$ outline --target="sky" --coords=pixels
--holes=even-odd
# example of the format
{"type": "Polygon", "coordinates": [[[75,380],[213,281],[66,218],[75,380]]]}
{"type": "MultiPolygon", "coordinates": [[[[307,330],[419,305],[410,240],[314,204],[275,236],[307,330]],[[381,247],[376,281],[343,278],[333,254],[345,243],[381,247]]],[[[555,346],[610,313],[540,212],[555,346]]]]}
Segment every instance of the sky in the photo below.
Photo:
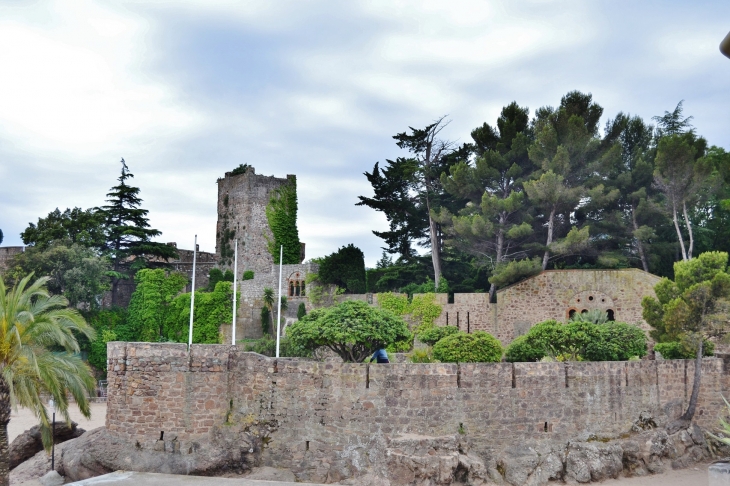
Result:
{"type": "Polygon", "coordinates": [[[730,62],[717,48],[730,29],[730,1],[527,0],[481,1],[189,0],[39,1],[5,0],[0,1],[0,228],[4,234],[3,246],[21,245],[20,232],[56,208],[100,206],[119,175],[121,157],[127,161],[152,226],[162,231],[159,242],[177,241],[179,248],[192,248],[195,233],[202,251],[215,251],[217,179],[240,164],[253,165],[259,175],[297,175],[300,239],[307,243],[307,257],[324,256],[351,242],[363,250],[368,267],[379,259],[383,242],[371,232],[388,228],[384,216],[367,207],[355,206],[359,195],[373,194],[363,174],[379,162],[403,155],[391,137],[412,127],[423,127],[445,114],[450,123],[441,135],[458,143],[469,142],[471,130],[485,122],[494,124],[503,106],[515,101],[534,112],[538,107],[559,105],[561,96],[572,90],[588,91],[605,110],[601,125],[621,111],[649,119],[673,109],[681,99],[696,128],[711,144],[730,149],[730,62]]]}

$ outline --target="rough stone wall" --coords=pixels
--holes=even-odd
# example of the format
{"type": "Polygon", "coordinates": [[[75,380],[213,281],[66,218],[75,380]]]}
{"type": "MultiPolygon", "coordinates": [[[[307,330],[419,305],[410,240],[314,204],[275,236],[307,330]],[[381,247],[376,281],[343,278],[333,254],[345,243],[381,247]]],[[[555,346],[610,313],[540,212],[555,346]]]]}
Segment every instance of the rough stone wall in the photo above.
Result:
{"type": "Polygon", "coordinates": [[[10,246],[6,247],[0,247],[0,273],[6,271],[9,267],[13,258],[18,254],[22,253],[24,250],[24,246],[10,246]]]}
{"type": "MultiPolygon", "coordinates": [[[[254,272],[254,279],[240,281],[239,290],[241,294],[241,299],[237,314],[237,337],[244,338],[262,338],[262,330],[260,314],[263,303],[262,296],[265,288],[270,288],[277,292],[279,279],[279,266],[271,264],[267,272],[254,272]]],[[[307,275],[311,273],[317,273],[319,265],[311,263],[282,265],[282,295],[289,296],[289,282],[295,280],[300,282],[305,280],[307,275]]],[[[301,297],[288,297],[288,309],[281,314],[287,318],[287,325],[296,320],[296,314],[299,303],[304,302],[308,312],[313,308],[308,298],[301,297]]]]}
{"type": "Polygon", "coordinates": [[[268,250],[267,239],[272,237],[265,212],[272,191],[295,179],[295,175],[289,175],[285,178],[257,175],[253,167],[249,167],[245,173],[233,176],[229,171],[224,178],[218,180],[218,218],[216,230],[216,254],[223,265],[232,268],[233,240],[238,238],[238,268],[240,275],[247,270],[252,270],[256,273],[269,273],[274,261],[268,250]],[[227,245],[230,251],[230,260],[222,259],[222,249],[227,245]],[[224,240],[226,229],[234,232],[231,240],[224,240]]]}
{"type": "MultiPolygon", "coordinates": [[[[290,468],[300,481],[334,482],[378,466],[378,455],[371,455],[375,443],[411,435],[430,437],[461,435],[470,441],[473,450],[486,456],[530,440],[616,437],[629,431],[642,412],[649,412],[660,427],[679,415],[687,403],[693,372],[692,360],[581,363],[408,364],[375,365],[272,359],[224,345],[194,345],[188,355],[183,344],[108,343],[109,375],[108,430],[144,448],[151,448],[163,432],[176,435],[184,452],[211,433],[213,427],[242,422],[275,424],[262,456],[263,465],[290,468]]],[[[715,357],[703,360],[703,380],[696,420],[702,426],[714,426],[724,409],[721,396],[729,391],[728,363],[715,357]]]]}
{"type": "Polygon", "coordinates": [[[637,324],[649,329],[642,317],[641,299],[646,295],[655,296],[653,288],[660,279],[656,276],[637,269],[624,269],[622,270],[559,270],[545,271],[538,275],[501,290],[497,292],[496,335],[505,343],[526,332],[533,325],[548,319],[567,321],[570,309],[579,312],[585,309],[600,309],[613,311],[615,320],[637,324]]]}

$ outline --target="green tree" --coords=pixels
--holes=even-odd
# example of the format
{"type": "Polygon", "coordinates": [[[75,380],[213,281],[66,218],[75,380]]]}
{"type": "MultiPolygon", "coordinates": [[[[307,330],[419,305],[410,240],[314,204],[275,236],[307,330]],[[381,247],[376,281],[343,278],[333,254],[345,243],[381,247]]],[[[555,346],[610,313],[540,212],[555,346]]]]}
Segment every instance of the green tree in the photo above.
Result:
{"type": "Polygon", "coordinates": [[[328,284],[334,284],[346,290],[348,293],[359,294],[366,292],[365,272],[364,253],[352,244],[350,244],[341,248],[337,251],[321,259],[319,264],[318,279],[321,283],[328,284]]]}
{"type": "MultiPolygon", "coordinates": [[[[217,283],[215,289],[211,292],[196,292],[193,325],[193,343],[208,344],[218,344],[223,342],[219,327],[223,324],[230,324],[232,320],[232,305],[233,291],[231,282],[223,281],[217,283]]],[[[187,342],[189,337],[189,328],[191,293],[178,294],[167,307],[164,317],[165,321],[161,334],[162,339],[174,342],[187,342]]]]}
{"type": "Polygon", "coordinates": [[[314,310],[287,328],[287,336],[292,344],[302,349],[313,351],[321,347],[325,347],[333,351],[346,362],[361,362],[372,355],[377,349],[383,348],[393,343],[411,340],[412,336],[402,318],[398,317],[386,310],[369,306],[366,302],[354,301],[346,301],[332,307],[314,310]]]}
{"type": "Polygon", "coordinates": [[[262,322],[262,329],[265,334],[271,333],[271,322],[273,318],[273,308],[276,301],[274,290],[270,288],[266,287],[264,291],[262,296],[263,306],[261,314],[262,322]],[[263,310],[266,309],[266,312],[263,310]]]}
{"type": "MultiPolygon", "coordinates": [[[[475,150],[478,156],[474,162],[462,161],[452,166],[449,174],[441,174],[441,183],[448,192],[470,202],[456,215],[452,215],[446,207],[438,213],[437,220],[445,226],[445,231],[453,237],[445,242],[458,247],[486,261],[493,267],[501,269],[504,264],[515,259],[524,258],[529,254],[521,245],[533,232],[525,206],[522,182],[528,178],[535,168],[527,155],[530,141],[528,126],[528,109],[519,106],[514,102],[504,108],[497,122],[499,134],[486,123],[472,132],[475,150]]],[[[490,289],[490,297],[494,297],[497,286],[493,283],[490,289]]]]}
{"type": "Polygon", "coordinates": [[[71,306],[84,308],[91,311],[99,310],[103,294],[110,289],[110,278],[108,274],[111,269],[111,265],[108,259],[100,256],[93,250],[67,240],[55,240],[47,246],[40,245],[28,247],[24,252],[16,255],[7,273],[9,279],[16,282],[21,280],[25,275],[32,273],[36,275],[49,277],[46,285],[49,291],[54,294],[63,294],[68,300],[71,306]]]}
{"type": "Polygon", "coordinates": [[[684,338],[693,343],[695,350],[695,371],[692,391],[687,409],[674,427],[689,423],[694,416],[699,394],[701,379],[701,367],[705,338],[724,336],[728,331],[730,308],[730,276],[727,271],[728,254],[724,252],[706,252],[690,260],[674,262],[674,281],[664,278],[655,286],[657,298],[646,296],[642,302],[644,319],[656,330],[653,335],[665,341],[678,341],[684,338]]]}
{"type": "Polygon", "coordinates": [[[20,234],[24,244],[38,248],[45,249],[59,242],[66,244],[68,242],[97,250],[103,248],[105,244],[104,217],[97,209],[83,209],[76,207],[60,212],[58,208],[51,212],[44,218],[39,218],[37,224],[32,223],[20,234]]]}
{"type": "Polygon", "coordinates": [[[151,238],[161,235],[160,231],[149,227],[147,215],[149,211],[140,207],[142,200],[138,197],[140,189],[127,184],[127,180],[134,177],[123,159],[121,159],[122,167],[118,185],[114,186],[107,195],[108,205],[100,207],[97,211],[104,220],[106,235],[105,241],[102,251],[109,256],[112,262],[115,276],[112,280],[112,305],[117,305],[117,286],[121,278],[128,278],[127,274],[130,267],[132,271],[146,266],[149,259],[154,258],[160,259],[166,262],[170,258],[177,257],[177,253],[174,247],[151,241],[151,238]],[[132,265],[128,264],[131,259],[132,265]]]}
{"type": "Polygon", "coordinates": [[[297,317],[298,319],[302,319],[307,314],[306,309],[305,303],[304,302],[300,302],[298,307],[297,310],[297,317]]]}
{"type": "Polygon", "coordinates": [[[11,289],[6,289],[4,281],[0,278],[0,364],[0,484],[9,485],[9,450],[7,426],[10,419],[11,405],[19,405],[32,411],[38,418],[42,426],[42,438],[45,445],[50,447],[51,437],[49,417],[45,405],[48,396],[53,398],[61,415],[67,422],[71,421],[68,411],[70,396],[74,399],[83,415],[88,418],[91,414],[88,397],[93,392],[95,383],[89,367],[81,360],[76,336],[81,335],[94,340],[95,332],[76,310],[67,308],[68,302],[63,296],[50,294],[45,287],[48,278],[40,278],[31,283],[30,275],[22,279],[11,289]]]}

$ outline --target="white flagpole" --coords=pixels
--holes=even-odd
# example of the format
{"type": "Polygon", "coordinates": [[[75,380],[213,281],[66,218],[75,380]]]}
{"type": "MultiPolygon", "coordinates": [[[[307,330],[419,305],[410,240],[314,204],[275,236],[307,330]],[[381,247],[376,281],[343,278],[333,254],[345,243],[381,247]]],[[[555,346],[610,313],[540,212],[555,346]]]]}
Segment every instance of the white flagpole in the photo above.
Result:
{"type": "Polygon", "coordinates": [[[234,261],[234,270],[233,293],[233,306],[232,329],[232,345],[236,345],[236,310],[237,276],[237,239],[235,240],[234,261]]]}
{"type": "Polygon", "coordinates": [[[192,281],[191,304],[190,310],[189,333],[189,350],[191,346],[193,338],[193,325],[194,307],[195,285],[196,262],[197,244],[197,235],[195,235],[194,251],[194,255],[192,275],[192,281]]]}
{"type": "Polygon", "coordinates": [[[280,346],[280,330],[281,320],[280,316],[281,312],[281,289],[282,279],[283,257],[283,244],[280,249],[280,268],[279,281],[278,294],[277,317],[277,324],[276,347],[276,358],[280,357],[279,356],[280,346]]]}

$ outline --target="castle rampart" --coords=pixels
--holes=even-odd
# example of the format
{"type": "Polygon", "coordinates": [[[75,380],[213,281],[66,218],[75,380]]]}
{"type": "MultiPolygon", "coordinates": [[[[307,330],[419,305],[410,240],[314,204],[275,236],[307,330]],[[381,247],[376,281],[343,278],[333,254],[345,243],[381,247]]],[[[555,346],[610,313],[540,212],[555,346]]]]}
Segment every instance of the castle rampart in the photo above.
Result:
{"type": "MultiPolygon", "coordinates": [[[[460,364],[401,364],[377,365],[273,359],[224,345],[193,345],[189,354],[182,344],[131,343],[113,342],[108,344],[109,393],[107,429],[143,448],[153,448],[163,433],[180,441],[183,454],[218,428],[237,422],[268,424],[270,431],[261,464],[292,469],[300,480],[312,481],[337,480],[334,469],[368,467],[368,453],[373,441],[386,441],[410,434],[431,437],[462,435],[478,450],[486,454],[531,440],[570,440],[579,437],[615,437],[628,433],[641,414],[650,414],[659,426],[679,416],[687,404],[695,363],[681,360],[665,361],[460,364]]],[[[696,420],[700,425],[714,427],[724,407],[721,397],[730,391],[728,364],[719,358],[704,359],[702,385],[696,420]]]]}

